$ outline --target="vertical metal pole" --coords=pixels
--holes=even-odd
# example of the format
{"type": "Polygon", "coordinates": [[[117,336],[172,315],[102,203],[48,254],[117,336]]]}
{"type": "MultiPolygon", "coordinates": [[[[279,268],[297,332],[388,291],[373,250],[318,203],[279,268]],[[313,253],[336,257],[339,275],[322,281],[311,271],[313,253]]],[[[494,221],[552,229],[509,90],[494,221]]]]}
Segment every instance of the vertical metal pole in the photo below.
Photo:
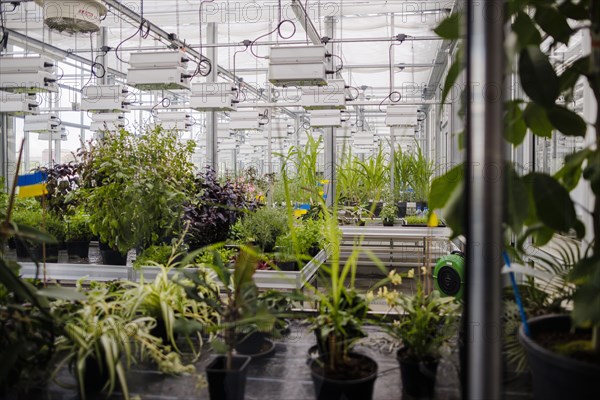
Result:
{"type": "Polygon", "coordinates": [[[494,400],[501,398],[501,309],[502,223],[503,186],[502,169],[504,161],[502,79],[504,64],[502,48],[503,44],[503,0],[475,1],[467,0],[467,96],[466,141],[467,145],[466,184],[466,233],[467,237],[465,317],[463,321],[466,336],[466,383],[463,399],[494,400]]]}
{"type": "MultiPolygon", "coordinates": [[[[396,199],[395,192],[395,173],[394,175],[395,167],[395,143],[396,127],[390,127],[390,161],[389,165],[390,181],[390,189],[393,199],[396,199]]],[[[394,37],[395,35],[395,15],[391,13],[390,17],[391,27],[391,36],[394,37]]],[[[390,85],[393,91],[395,88],[395,70],[390,75],[391,80],[390,85]]],[[[396,46],[392,46],[391,53],[392,65],[395,65],[395,58],[396,54],[395,49],[396,46]]]]}
{"type": "MultiPolygon", "coordinates": [[[[206,113],[206,164],[218,172],[218,123],[217,112],[211,111],[206,113]]],[[[213,66],[211,73],[207,78],[207,81],[212,83],[217,82],[218,74],[218,62],[217,55],[219,50],[215,47],[209,47],[207,50],[207,56],[210,60],[213,66]]],[[[208,44],[214,44],[217,42],[218,30],[216,23],[207,23],[207,36],[208,44]]]]}
{"type": "MultiPolygon", "coordinates": [[[[324,162],[325,166],[324,171],[324,179],[329,181],[325,186],[325,192],[327,196],[326,203],[329,208],[335,206],[336,196],[336,140],[335,128],[326,128],[324,131],[324,162]]],[[[331,38],[335,38],[336,22],[335,17],[327,17],[325,21],[325,28],[327,36],[331,38]]],[[[328,52],[333,56],[328,58],[328,68],[333,71],[336,69],[336,59],[334,56],[334,43],[329,43],[326,47],[328,52]]]]}

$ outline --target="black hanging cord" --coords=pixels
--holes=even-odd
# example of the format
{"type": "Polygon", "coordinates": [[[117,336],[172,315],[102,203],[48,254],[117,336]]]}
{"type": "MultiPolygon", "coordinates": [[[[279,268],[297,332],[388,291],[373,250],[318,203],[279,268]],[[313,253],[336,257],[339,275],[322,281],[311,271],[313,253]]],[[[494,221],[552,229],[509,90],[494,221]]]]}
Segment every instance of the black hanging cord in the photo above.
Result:
{"type": "Polygon", "coordinates": [[[212,71],[213,66],[211,61],[203,55],[202,25],[202,7],[204,3],[211,3],[215,0],[204,0],[200,2],[199,11],[199,47],[199,51],[201,59],[197,62],[197,67],[191,78],[193,78],[199,75],[205,77],[209,75],[212,71]]]}
{"type": "Polygon", "coordinates": [[[241,85],[237,78],[236,71],[236,58],[237,54],[242,53],[247,51],[249,47],[249,44],[245,43],[245,48],[242,50],[238,50],[234,52],[233,59],[233,74],[234,82],[235,86],[239,89],[236,92],[236,100],[239,101],[239,97],[242,90],[241,85]]]}
{"type": "MultiPolygon", "coordinates": [[[[122,59],[119,55],[119,50],[122,45],[126,42],[133,38],[140,33],[141,38],[144,39],[148,38],[150,33],[150,22],[146,20],[142,16],[141,22],[136,31],[130,36],[119,43],[115,48],[115,54],[117,59],[124,63],[128,63],[122,59]]],[[[143,11],[142,14],[143,16],[143,11]]]]}
{"type": "Polygon", "coordinates": [[[90,72],[90,76],[87,82],[82,88],[82,90],[89,85],[93,77],[99,78],[100,79],[104,77],[106,73],[106,69],[105,66],[97,61],[99,57],[107,54],[107,50],[103,51],[103,54],[98,54],[94,57],[93,42],[93,33],[90,33],[90,44],[91,58],[92,62],[90,66],[91,71],[90,72]]]}
{"type": "Polygon", "coordinates": [[[257,58],[268,59],[268,57],[260,56],[254,52],[254,47],[255,43],[259,40],[272,34],[276,32],[281,39],[286,40],[292,38],[295,34],[297,30],[295,23],[291,20],[287,19],[283,19],[282,7],[281,0],[278,0],[278,23],[275,29],[257,38],[251,42],[249,47],[251,54],[257,58]],[[282,26],[287,23],[292,25],[293,29],[292,33],[288,36],[284,36],[282,32],[282,26]]]}
{"type": "Polygon", "coordinates": [[[156,116],[157,114],[156,109],[160,106],[164,107],[162,108],[166,108],[170,107],[171,103],[171,99],[167,97],[163,97],[160,101],[153,106],[150,111],[153,116],[156,116]]]}

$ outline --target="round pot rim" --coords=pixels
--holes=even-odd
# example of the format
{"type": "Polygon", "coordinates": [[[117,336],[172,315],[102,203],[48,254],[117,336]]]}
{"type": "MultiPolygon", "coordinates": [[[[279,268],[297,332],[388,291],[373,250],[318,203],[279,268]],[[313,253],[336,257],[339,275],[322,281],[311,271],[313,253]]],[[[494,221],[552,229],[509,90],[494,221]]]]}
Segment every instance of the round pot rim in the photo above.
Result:
{"type": "Polygon", "coordinates": [[[415,360],[408,359],[404,359],[400,357],[400,352],[401,352],[406,349],[402,346],[396,353],[396,357],[398,362],[400,362],[408,364],[415,364],[432,365],[439,364],[441,357],[436,358],[432,358],[428,360],[423,359],[415,360]]]}
{"type": "Polygon", "coordinates": [[[363,354],[355,353],[350,354],[355,355],[368,359],[375,365],[375,369],[373,373],[366,377],[358,379],[333,379],[325,376],[314,371],[314,366],[316,362],[323,359],[327,355],[320,355],[317,359],[312,359],[309,365],[311,372],[311,376],[317,376],[328,382],[338,383],[342,384],[347,383],[361,383],[369,381],[377,378],[379,369],[378,364],[375,360],[368,356],[363,354]]]}
{"type": "MultiPolygon", "coordinates": [[[[570,365],[573,367],[586,370],[586,372],[600,371],[600,366],[595,364],[583,361],[557,353],[540,345],[533,339],[527,336],[526,336],[523,324],[519,328],[519,341],[525,348],[535,352],[540,357],[555,364],[559,363],[566,367],[570,365]]],[[[530,325],[540,321],[551,319],[566,319],[571,320],[570,314],[549,314],[531,318],[527,320],[530,325]]]]}
{"type": "Polygon", "coordinates": [[[255,359],[264,357],[274,352],[275,348],[276,347],[274,342],[268,338],[264,337],[262,341],[270,343],[270,347],[268,349],[261,352],[252,354],[248,354],[240,353],[236,350],[234,354],[238,356],[250,357],[251,359],[255,359]]]}
{"type": "Polygon", "coordinates": [[[218,355],[212,359],[206,368],[206,372],[215,371],[230,372],[237,373],[247,368],[251,360],[250,356],[239,354],[234,354],[232,358],[245,359],[239,369],[234,369],[229,371],[224,368],[219,368],[211,367],[211,365],[220,359],[225,359],[228,357],[225,355],[218,355]]]}

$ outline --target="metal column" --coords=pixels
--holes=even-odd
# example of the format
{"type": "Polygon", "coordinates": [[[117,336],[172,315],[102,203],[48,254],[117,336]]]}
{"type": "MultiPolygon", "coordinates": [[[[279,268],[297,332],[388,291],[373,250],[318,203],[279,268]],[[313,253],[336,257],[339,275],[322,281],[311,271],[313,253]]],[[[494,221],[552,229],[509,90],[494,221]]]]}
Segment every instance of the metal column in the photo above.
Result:
{"type": "MultiPolygon", "coordinates": [[[[333,207],[335,204],[337,194],[336,193],[336,164],[337,160],[336,149],[336,139],[335,128],[326,128],[324,131],[324,179],[329,182],[325,185],[325,192],[327,195],[326,203],[328,207],[333,207]]],[[[336,20],[332,17],[326,17],[325,24],[326,35],[331,38],[335,37],[336,20]]],[[[328,52],[332,55],[328,59],[328,67],[331,71],[335,71],[336,65],[334,54],[334,43],[329,43],[326,47],[328,52]]]]}
{"type": "MultiPolygon", "coordinates": [[[[211,167],[218,172],[218,123],[217,112],[211,111],[206,113],[206,165],[211,167]]],[[[217,60],[218,48],[212,47],[207,49],[208,58],[212,61],[213,68],[210,74],[207,78],[207,82],[217,82],[218,76],[218,70],[216,66],[218,65],[218,58],[217,60]]],[[[218,30],[216,23],[207,23],[207,31],[208,43],[213,44],[217,42],[218,30]]]]}
{"type": "Polygon", "coordinates": [[[502,83],[504,63],[503,52],[497,50],[503,48],[503,0],[479,2],[467,0],[467,7],[467,93],[466,134],[467,152],[466,175],[466,233],[467,241],[465,314],[463,319],[466,336],[465,340],[466,382],[463,395],[464,399],[491,400],[500,399],[502,378],[501,347],[502,334],[501,323],[501,307],[502,223],[503,186],[502,169],[504,160],[502,83]]]}

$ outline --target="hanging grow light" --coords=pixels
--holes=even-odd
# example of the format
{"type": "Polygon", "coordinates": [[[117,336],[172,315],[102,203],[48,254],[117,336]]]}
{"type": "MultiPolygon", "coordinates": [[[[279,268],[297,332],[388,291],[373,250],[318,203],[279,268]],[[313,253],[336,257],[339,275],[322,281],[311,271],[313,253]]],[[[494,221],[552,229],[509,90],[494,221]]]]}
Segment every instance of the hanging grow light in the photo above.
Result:
{"type": "Polygon", "coordinates": [[[310,126],[319,128],[322,127],[342,127],[342,117],[341,110],[311,110],[310,113],[310,126]]]}
{"type": "Polygon", "coordinates": [[[334,80],[328,80],[326,86],[309,86],[302,88],[302,93],[301,104],[304,109],[309,110],[332,109],[346,109],[346,96],[345,92],[346,86],[344,79],[336,79],[334,80]]]}
{"type": "Polygon", "coordinates": [[[127,84],[142,90],[163,90],[190,89],[190,78],[193,76],[188,72],[187,68],[189,60],[183,51],[179,50],[175,51],[147,52],[132,53],[129,62],[131,67],[128,69],[127,84]]]}
{"type": "Polygon", "coordinates": [[[129,104],[126,100],[126,96],[128,95],[128,90],[122,85],[94,85],[84,87],[82,91],[81,110],[95,112],[124,112],[129,104]]]}
{"type": "Polygon", "coordinates": [[[266,122],[265,118],[265,114],[257,110],[238,110],[230,114],[231,118],[229,126],[230,130],[261,130],[266,122]]]}
{"type": "Polygon", "coordinates": [[[42,140],[44,141],[51,140],[55,140],[66,141],[68,135],[66,129],[62,127],[56,131],[38,133],[38,140],[42,140]]]}
{"type": "Polygon", "coordinates": [[[343,121],[341,127],[336,129],[336,139],[348,139],[352,138],[352,135],[357,132],[356,126],[355,124],[349,121],[343,121]]]}
{"type": "Polygon", "coordinates": [[[39,114],[39,105],[34,94],[30,94],[4,92],[0,91],[0,113],[4,113],[12,115],[25,115],[30,114],[35,115],[39,114]]]}
{"type": "Polygon", "coordinates": [[[54,61],[47,57],[42,56],[26,57],[10,57],[2,56],[0,59],[0,89],[4,91],[23,93],[52,92],[57,92],[58,89],[55,83],[57,80],[54,61]]]}
{"type": "MultiPolygon", "coordinates": [[[[275,119],[270,122],[271,126],[271,139],[284,139],[288,137],[290,128],[287,121],[282,119],[275,119]]],[[[263,137],[268,139],[269,135],[268,124],[263,131],[263,137]]]]}
{"type": "Polygon", "coordinates": [[[90,130],[97,132],[101,131],[116,132],[125,127],[125,119],[123,113],[118,112],[116,113],[96,113],[91,116],[92,121],[90,125],[90,130]]]}
{"type": "Polygon", "coordinates": [[[326,50],[324,45],[317,46],[272,47],[270,50],[269,63],[269,81],[276,86],[323,86],[327,84],[326,75],[326,50]]]}
{"type": "Polygon", "coordinates": [[[164,130],[171,131],[190,131],[193,124],[191,117],[191,114],[184,112],[163,112],[157,114],[157,118],[160,124],[164,130]]]}
{"type": "Polygon", "coordinates": [[[71,34],[78,33],[91,33],[99,31],[101,21],[107,13],[107,9],[101,1],[97,0],[33,0],[43,8],[44,22],[50,29],[71,34]]]}
{"type": "Polygon", "coordinates": [[[25,117],[23,129],[26,132],[37,132],[41,133],[50,132],[58,132],[60,129],[61,121],[56,115],[52,114],[41,114],[39,115],[26,115],[25,117]]]}
{"type": "Polygon", "coordinates": [[[237,107],[236,92],[237,89],[230,83],[201,83],[193,85],[192,92],[190,99],[190,108],[200,111],[235,111],[237,107]]]}
{"type": "Polygon", "coordinates": [[[386,125],[391,127],[396,126],[400,126],[409,127],[417,125],[417,108],[398,105],[391,105],[387,107],[386,120],[386,125]]]}

